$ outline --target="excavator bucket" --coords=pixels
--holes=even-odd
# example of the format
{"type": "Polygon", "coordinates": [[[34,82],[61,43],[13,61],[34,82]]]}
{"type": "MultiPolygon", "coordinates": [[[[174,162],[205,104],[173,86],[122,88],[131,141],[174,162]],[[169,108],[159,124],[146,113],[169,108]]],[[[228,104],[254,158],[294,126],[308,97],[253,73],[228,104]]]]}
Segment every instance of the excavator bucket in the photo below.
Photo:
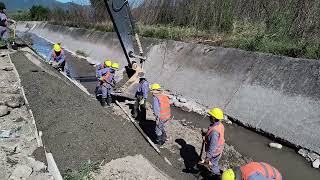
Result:
{"type": "Polygon", "coordinates": [[[137,87],[138,86],[140,77],[143,76],[143,62],[146,60],[143,56],[143,52],[139,38],[135,31],[135,27],[132,18],[128,1],[126,0],[104,0],[109,14],[114,26],[114,29],[116,32],[123,50],[128,64],[126,67],[126,72],[127,78],[123,78],[123,80],[118,84],[121,84],[121,87],[116,88],[113,95],[127,98],[134,99],[137,87]],[[133,39],[136,39],[138,47],[134,47],[133,39]],[[139,55],[135,54],[135,49],[139,49],[139,55]]]}

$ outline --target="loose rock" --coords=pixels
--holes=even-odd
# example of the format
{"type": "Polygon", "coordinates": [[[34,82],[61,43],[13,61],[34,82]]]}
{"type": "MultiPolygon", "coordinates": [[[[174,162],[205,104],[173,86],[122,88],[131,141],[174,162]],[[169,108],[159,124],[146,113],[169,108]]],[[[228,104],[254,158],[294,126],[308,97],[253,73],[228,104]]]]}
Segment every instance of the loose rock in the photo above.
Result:
{"type": "Polygon", "coordinates": [[[313,161],[312,166],[313,164],[313,167],[318,169],[320,166],[320,159],[315,159],[317,160],[313,161]]]}
{"type": "Polygon", "coordinates": [[[12,71],[13,69],[13,67],[11,66],[7,66],[0,68],[5,71],[12,71]]]}
{"type": "Polygon", "coordinates": [[[186,98],[182,97],[180,97],[178,98],[179,102],[184,103],[188,102],[187,101],[186,98]]]}
{"type": "Polygon", "coordinates": [[[311,160],[309,161],[313,161],[312,162],[316,160],[316,159],[320,159],[320,156],[318,154],[311,152],[310,151],[307,155],[307,158],[311,160]]]}
{"type": "Polygon", "coordinates": [[[38,172],[42,170],[45,170],[46,168],[46,166],[43,162],[37,161],[34,159],[30,157],[26,158],[28,159],[28,164],[31,168],[32,166],[33,171],[38,172]]]}
{"type": "Polygon", "coordinates": [[[269,143],[269,145],[271,148],[282,149],[282,145],[278,143],[269,143]]]}
{"type": "Polygon", "coordinates": [[[8,107],[4,105],[0,105],[0,117],[2,117],[8,114],[9,112],[8,107]]]}
{"type": "Polygon", "coordinates": [[[299,154],[304,157],[306,157],[308,153],[309,152],[305,149],[301,149],[298,151],[298,155],[299,154]]]}
{"type": "Polygon", "coordinates": [[[10,177],[10,179],[16,179],[27,178],[31,175],[32,171],[32,168],[29,167],[25,165],[18,165],[15,169],[10,177]]]}

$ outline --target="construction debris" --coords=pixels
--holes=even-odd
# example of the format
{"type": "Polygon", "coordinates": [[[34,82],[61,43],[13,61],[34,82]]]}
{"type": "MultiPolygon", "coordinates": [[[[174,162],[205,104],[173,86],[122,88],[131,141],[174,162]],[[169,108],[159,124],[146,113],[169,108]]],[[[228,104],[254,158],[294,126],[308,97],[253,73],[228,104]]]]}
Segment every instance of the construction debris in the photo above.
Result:
{"type": "Polygon", "coordinates": [[[312,165],[313,167],[318,169],[320,166],[320,159],[315,159],[317,160],[313,161],[312,165]]]}

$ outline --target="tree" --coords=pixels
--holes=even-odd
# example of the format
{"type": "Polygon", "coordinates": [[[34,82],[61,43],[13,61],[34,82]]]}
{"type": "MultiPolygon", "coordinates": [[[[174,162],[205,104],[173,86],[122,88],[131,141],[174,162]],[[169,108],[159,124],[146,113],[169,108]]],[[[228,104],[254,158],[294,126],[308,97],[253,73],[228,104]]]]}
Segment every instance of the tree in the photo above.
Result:
{"type": "Polygon", "coordinates": [[[50,10],[49,9],[44,7],[40,5],[35,5],[31,7],[30,12],[30,16],[32,20],[41,21],[43,21],[48,20],[50,12],[50,10]]]}

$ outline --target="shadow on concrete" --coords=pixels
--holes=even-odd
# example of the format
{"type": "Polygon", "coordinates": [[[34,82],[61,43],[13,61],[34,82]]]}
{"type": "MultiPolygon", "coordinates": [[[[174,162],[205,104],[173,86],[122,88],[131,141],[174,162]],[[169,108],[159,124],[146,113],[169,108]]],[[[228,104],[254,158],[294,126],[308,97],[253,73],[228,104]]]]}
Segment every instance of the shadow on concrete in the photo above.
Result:
{"type": "Polygon", "coordinates": [[[155,143],[157,143],[156,138],[155,130],[156,122],[152,120],[142,120],[144,121],[139,121],[139,125],[141,128],[151,140],[155,143]]]}
{"type": "Polygon", "coordinates": [[[73,79],[74,79],[81,82],[96,82],[97,80],[96,76],[81,76],[77,77],[73,77],[73,79]]]}
{"type": "Polygon", "coordinates": [[[181,146],[180,151],[180,155],[182,159],[183,157],[185,167],[186,168],[182,170],[183,172],[193,174],[199,178],[211,180],[219,179],[219,177],[214,176],[206,167],[198,164],[198,163],[201,159],[196,151],[195,147],[193,145],[187,144],[185,140],[183,139],[176,139],[175,142],[179,144],[181,146]]]}

